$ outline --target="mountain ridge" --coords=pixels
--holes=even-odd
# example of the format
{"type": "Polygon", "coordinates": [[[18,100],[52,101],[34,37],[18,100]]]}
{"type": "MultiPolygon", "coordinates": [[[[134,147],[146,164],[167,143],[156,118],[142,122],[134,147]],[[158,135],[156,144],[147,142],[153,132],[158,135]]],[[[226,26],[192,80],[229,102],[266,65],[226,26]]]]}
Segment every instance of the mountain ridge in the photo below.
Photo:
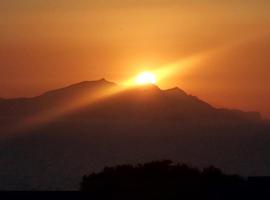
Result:
{"type": "MultiPolygon", "coordinates": [[[[125,109],[127,110],[131,107],[138,107],[138,111],[145,104],[149,104],[147,109],[153,108],[153,110],[148,111],[155,113],[154,107],[161,111],[166,113],[171,112],[168,116],[184,115],[194,118],[198,117],[195,115],[207,116],[215,119],[216,117],[220,118],[233,117],[233,119],[238,118],[242,118],[248,120],[260,121],[262,118],[260,112],[250,112],[242,111],[237,109],[217,108],[202,100],[195,96],[187,94],[185,91],[177,87],[164,90],[160,89],[157,85],[149,84],[151,85],[146,85],[129,88],[110,97],[107,100],[114,99],[115,105],[109,102],[111,107],[118,106],[119,110],[122,110],[124,116],[125,109]],[[121,108],[122,104],[127,106],[125,108],[121,108]],[[141,104],[135,105],[142,100],[141,104]],[[173,108],[169,108],[174,105],[175,111],[173,108]]],[[[25,107],[25,113],[29,113],[48,109],[53,106],[64,106],[67,102],[71,103],[82,97],[89,95],[93,95],[101,91],[111,90],[113,88],[121,87],[120,86],[103,78],[102,79],[91,81],[84,81],[53,90],[48,91],[38,96],[27,98],[20,98],[4,99],[0,101],[0,113],[8,114],[10,109],[11,114],[15,114],[21,110],[23,115],[24,105],[25,107]]],[[[115,112],[117,112],[117,108],[115,108],[115,112]]]]}

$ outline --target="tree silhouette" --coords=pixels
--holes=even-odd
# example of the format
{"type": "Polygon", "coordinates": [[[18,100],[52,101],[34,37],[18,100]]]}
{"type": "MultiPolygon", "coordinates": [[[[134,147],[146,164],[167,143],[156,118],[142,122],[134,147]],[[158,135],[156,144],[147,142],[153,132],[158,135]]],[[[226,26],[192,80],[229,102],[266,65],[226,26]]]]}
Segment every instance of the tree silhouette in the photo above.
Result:
{"type": "Polygon", "coordinates": [[[121,165],[113,167],[105,167],[103,171],[99,173],[93,173],[89,175],[84,175],[81,183],[80,190],[90,192],[91,196],[122,199],[173,199],[177,198],[202,199],[236,199],[241,196],[242,197],[243,192],[246,187],[244,179],[236,175],[226,175],[219,169],[212,166],[203,169],[203,170],[184,164],[173,164],[173,162],[169,160],[165,160],[161,161],[157,161],[135,165],[121,165]]]}

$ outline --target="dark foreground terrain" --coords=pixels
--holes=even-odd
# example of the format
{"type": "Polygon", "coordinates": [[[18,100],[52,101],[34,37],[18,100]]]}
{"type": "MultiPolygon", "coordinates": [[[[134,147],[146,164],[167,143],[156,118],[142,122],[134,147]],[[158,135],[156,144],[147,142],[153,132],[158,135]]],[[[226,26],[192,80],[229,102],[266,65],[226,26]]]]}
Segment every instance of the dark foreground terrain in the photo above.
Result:
{"type": "Polygon", "coordinates": [[[174,164],[169,160],[164,160],[135,165],[121,165],[114,167],[105,167],[102,172],[84,176],[82,181],[80,190],[89,193],[85,194],[89,197],[115,199],[211,199],[258,199],[270,197],[270,177],[252,177],[245,179],[237,175],[229,175],[225,174],[219,169],[212,166],[200,170],[197,168],[184,164],[174,164]]]}

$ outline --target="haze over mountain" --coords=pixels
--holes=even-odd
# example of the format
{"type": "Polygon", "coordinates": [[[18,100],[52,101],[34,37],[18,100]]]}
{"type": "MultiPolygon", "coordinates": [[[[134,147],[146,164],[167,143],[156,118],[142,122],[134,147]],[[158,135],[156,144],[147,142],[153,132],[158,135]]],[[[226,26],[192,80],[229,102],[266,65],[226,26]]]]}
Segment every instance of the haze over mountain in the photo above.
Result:
{"type": "Polygon", "coordinates": [[[247,175],[270,175],[270,127],[269,123],[262,119],[259,113],[236,110],[216,108],[194,96],[189,95],[179,88],[163,90],[154,85],[149,85],[125,89],[114,83],[102,79],[97,81],[86,81],[63,88],[47,92],[39,96],[31,98],[7,99],[0,99],[0,189],[77,189],[81,176],[92,170],[97,170],[109,165],[138,162],[168,158],[178,161],[188,162],[200,166],[212,164],[229,172],[247,175]]]}

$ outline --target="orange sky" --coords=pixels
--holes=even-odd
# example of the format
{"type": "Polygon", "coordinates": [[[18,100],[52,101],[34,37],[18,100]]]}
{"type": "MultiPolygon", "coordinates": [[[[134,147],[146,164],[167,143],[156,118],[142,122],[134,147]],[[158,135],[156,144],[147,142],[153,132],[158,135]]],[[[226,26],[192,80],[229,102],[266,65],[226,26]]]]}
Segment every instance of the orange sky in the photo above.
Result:
{"type": "Polygon", "coordinates": [[[224,1],[204,0],[190,1],[178,0],[100,0],[96,1],[86,0],[9,0],[0,2],[0,97],[32,96],[40,94],[44,91],[84,80],[98,79],[104,77],[109,80],[117,82],[131,77],[143,70],[150,70],[168,66],[172,63],[183,60],[187,57],[200,54],[208,55],[192,66],[176,67],[173,73],[158,83],[162,89],[177,86],[207,101],[213,105],[248,110],[257,110],[263,113],[265,117],[270,117],[270,11],[270,0],[228,0],[224,1]]]}

